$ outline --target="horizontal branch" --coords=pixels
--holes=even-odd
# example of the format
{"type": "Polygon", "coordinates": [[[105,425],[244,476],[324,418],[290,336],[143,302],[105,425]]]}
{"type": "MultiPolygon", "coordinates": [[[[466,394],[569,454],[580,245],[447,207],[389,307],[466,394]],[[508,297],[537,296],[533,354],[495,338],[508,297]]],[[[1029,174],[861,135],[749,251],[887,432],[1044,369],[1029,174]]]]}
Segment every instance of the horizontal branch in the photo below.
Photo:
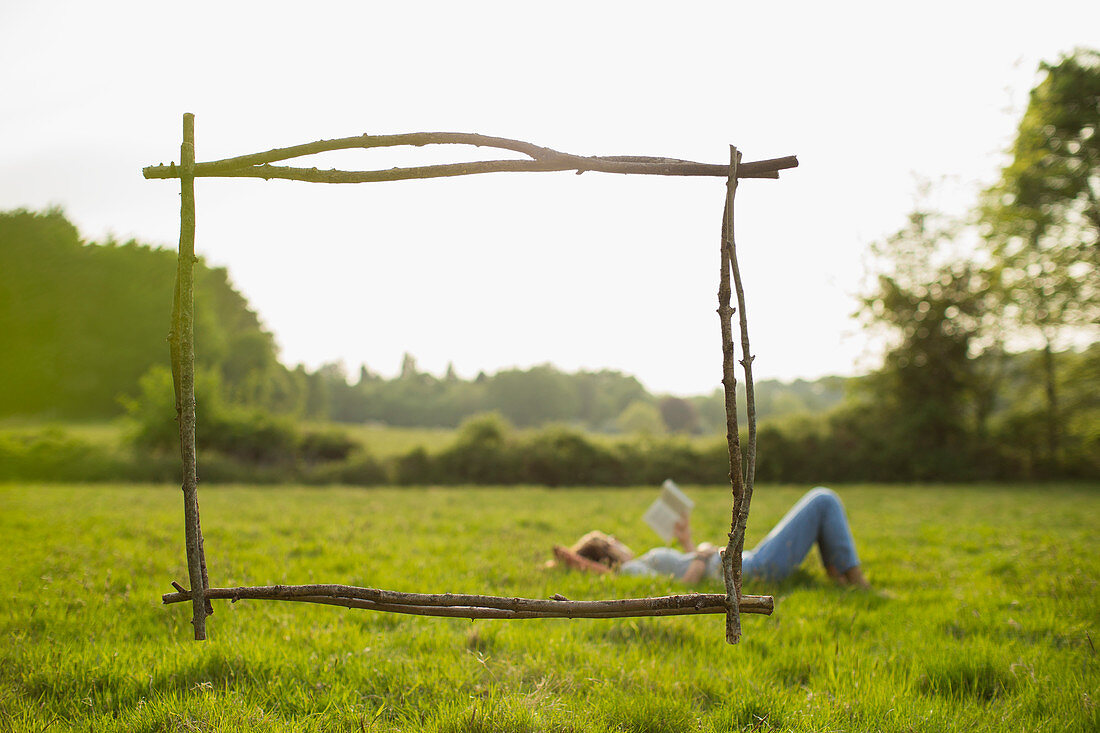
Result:
{"type": "MultiPolygon", "coordinates": [[[[585,601],[553,600],[461,594],[419,594],[341,585],[310,585],[288,586],[271,586],[206,589],[205,598],[236,601],[241,599],[298,601],[409,614],[471,618],[494,618],[513,619],[536,618],[606,618],[640,616],[682,615],[704,613],[726,613],[726,599],[724,594],[690,594],[644,598],[585,601]]],[[[771,596],[742,596],[740,606],[743,612],[769,615],[775,606],[771,596]]],[[[192,597],[185,591],[163,595],[162,599],[165,604],[187,601],[192,597]]]]}
{"type": "MultiPolygon", "coordinates": [[[[274,166],[266,164],[227,170],[207,168],[205,163],[195,164],[194,177],[282,179],[326,183],[359,183],[448,177],[499,172],[589,171],[624,174],[699,177],[718,176],[723,167],[707,164],[656,159],[650,162],[609,160],[604,158],[572,158],[548,160],[498,160],[364,171],[328,170],[274,166]]],[[[785,159],[778,159],[779,168],[760,167],[744,172],[741,178],[778,178],[778,170],[795,167],[797,159],[792,156],[785,159]],[[789,166],[786,161],[795,161],[789,166]]],[[[146,179],[171,179],[180,177],[180,170],[173,164],[147,167],[142,171],[146,179]]],[[[773,161],[756,161],[762,164],[773,164],[773,161]]]]}
{"type": "Polygon", "coordinates": [[[343,149],[363,149],[400,146],[411,146],[418,147],[431,144],[460,144],[509,150],[525,154],[533,158],[540,158],[564,155],[558,151],[522,141],[505,138],[468,133],[438,132],[422,132],[385,135],[365,135],[318,141],[252,154],[213,161],[203,164],[213,171],[225,171],[343,149]]]}
{"type": "MultiPolygon", "coordinates": [[[[368,135],[320,141],[258,153],[196,164],[194,170],[195,177],[241,177],[270,178],[331,183],[355,183],[455,176],[494,172],[546,171],[573,170],[579,172],[591,171],[626,174],[681,176],[727,176],[729,167],[676,159],[644,156],[578,156],[517,140],[466,133],[409,133],[393,135],[368,135]],[[499,160],[367,171],[319,170],[315,168],[292,168],[270,166],[273,162],[342,149],[388,147],[402,145],[421,146],[429,144],[460,144],[508,150],[528,155],[530,160],[499,160]]],[[[796,156],[744,163],[739,169],[740,178],[777,178],[779,170],[797,167],[796,156]]],[[[147,179],[179,178],[182,172],[173,164],[145,167],[142,172],[147,179]]]]}
{"type": "MultiPolygon", "coordinates": [[[[339,606],[349,608],[425,616],[478,619],[497,619],[510,620],[564,618],[614,618],[706,614],[725,614],[725,606],[709,606],[656,609],[638,608],[606,612],[567,608],[543,611],[522,611],[476,606],[436,606],[383,604],[359,599],[317,596],[303,596],[291,598],[265,598],[261,600],[274,600],[290,602],[304,602],[339,606]]],[[[558,602],[558,604],[568,606],[569,602],[558,602]]]]}

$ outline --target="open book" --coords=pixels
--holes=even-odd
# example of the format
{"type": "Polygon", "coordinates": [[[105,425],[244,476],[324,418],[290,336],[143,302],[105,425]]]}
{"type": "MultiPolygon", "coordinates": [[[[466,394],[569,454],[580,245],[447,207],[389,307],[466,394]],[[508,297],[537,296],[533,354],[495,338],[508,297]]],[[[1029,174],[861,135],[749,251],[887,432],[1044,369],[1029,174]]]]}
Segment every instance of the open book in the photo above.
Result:
{"type": "Polygon", "coordinates": [[[663,541],[668,542],[674,537],[674,526],[683,517],[689,515],[695,503],[669,478],[662,485],[661,493],[643,516],[643,520],[661,537],[663,541]]]}

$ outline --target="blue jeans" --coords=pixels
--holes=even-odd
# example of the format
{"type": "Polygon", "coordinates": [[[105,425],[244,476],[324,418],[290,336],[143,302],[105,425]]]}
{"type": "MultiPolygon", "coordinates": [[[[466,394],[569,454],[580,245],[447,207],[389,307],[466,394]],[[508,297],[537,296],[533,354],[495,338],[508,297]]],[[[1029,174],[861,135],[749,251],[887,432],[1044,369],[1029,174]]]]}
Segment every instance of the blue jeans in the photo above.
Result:
{"type": "Polygon", "coordinates": [[[814,544],[818,545],[822,560],[825,566],[841,574],[860,564],[843,505],[834,491],[820,486],[806,493],[754,549],[743,554],[742,577],[775,581],[781,580],[789,575],[799,566],[814,544]]]}

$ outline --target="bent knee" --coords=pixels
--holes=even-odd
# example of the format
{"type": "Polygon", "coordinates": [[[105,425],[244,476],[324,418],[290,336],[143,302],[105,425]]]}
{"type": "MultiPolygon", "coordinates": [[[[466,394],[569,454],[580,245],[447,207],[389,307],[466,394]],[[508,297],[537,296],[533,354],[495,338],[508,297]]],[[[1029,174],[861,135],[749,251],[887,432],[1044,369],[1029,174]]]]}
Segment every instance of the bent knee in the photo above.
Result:
{"type": "Polygon", "coordinates": [[[841,501],[837,493],[831,489],[824,487],[816,487],[807,493],[805,497],[806,501],[812,501],[816,503],[826,503],[840,505],[841,501]]]}

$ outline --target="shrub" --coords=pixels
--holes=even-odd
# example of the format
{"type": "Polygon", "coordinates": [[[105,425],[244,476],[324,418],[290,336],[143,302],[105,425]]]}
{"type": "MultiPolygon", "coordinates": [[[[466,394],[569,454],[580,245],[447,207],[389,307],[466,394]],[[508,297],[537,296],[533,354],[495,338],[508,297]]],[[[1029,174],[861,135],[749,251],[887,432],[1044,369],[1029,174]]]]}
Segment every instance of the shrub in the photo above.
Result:
{"type": "Polygon", "coordinates": [[[436,463],[423,447],[416,447],[408,453],[399,457],[394,461],[392,469],[392,477],[395,483],[402,485],[424,485],[432,483],[441,483],[438,476],[436,463]]]}
{"type": "Polygon", "coordinates": [[[113,480],[158,481],[171,479],[175,474],[163,461],[149,460],[118,452],[102,446],[86,442],[52,428],[39,431],[23,433],[0,433],[0,480],[63,481],[98,481],[113,480]]]}
{"type": "Polygon", "coordinates": [[[312,484],[344,484],[358,486],[370,486],[383,484],[389,482],[390,476],[384,465],[363,449],[344,460],[304,467],[302,475],[302,481],[312,484]]]}
{"type": "Polygon", "coordinates": [[[619,456],[612,451],[592,443],[579,432],[563,426],[551,426],[531,435],[528,439],[516,446],[524,482],[550,486],[573,485],[622,485],[624,477],[623,465],[619,456]]]}
{"type": "MultiPolygon", "coordinates": [[[[247,408],[227,404],[222,400],[220,380],[212,371],[199,371],[196,375],[197,448],[203,452],[203,463],[209,462],[211,451],[242,465],[227,469],[231,464],[210,465],[205,472],[217,476],[240,476],[241,480],[250,479],[247,467],[264,465],[293,466],[299,462],[314,463],[346,460],[358,444],[342,432],[330,430],[301,434],[291,418],[272,414],[257,408],[247,408]]],[[[178,445],[178,424],[175,420],[174,392],[171,373],[166,367],[155,366],[140,379],[139,397],[124,402],[132,424],[130,438],[136,448],[164,452],[175,452],[178,445]]]]}
{"type": "Polygon", "coordinates": [[[522,473],[514,443],[511,424],[498,413],[486,413],[468,419],[460,426],[458,436],[454,444],[440,453],[434,461],[436,468],[435,474],[438,481],[444,483],[463,483],[496,484],[518,483],[522,481],[522,473]]]}
{"type": "Polygon", "coordinates": [[[360,445],[345,433],[337,430],[308,431],[301,436],[298,445],[298,456],[307,463],[315,463],[337,461],[345,461],[360,445]]]}

